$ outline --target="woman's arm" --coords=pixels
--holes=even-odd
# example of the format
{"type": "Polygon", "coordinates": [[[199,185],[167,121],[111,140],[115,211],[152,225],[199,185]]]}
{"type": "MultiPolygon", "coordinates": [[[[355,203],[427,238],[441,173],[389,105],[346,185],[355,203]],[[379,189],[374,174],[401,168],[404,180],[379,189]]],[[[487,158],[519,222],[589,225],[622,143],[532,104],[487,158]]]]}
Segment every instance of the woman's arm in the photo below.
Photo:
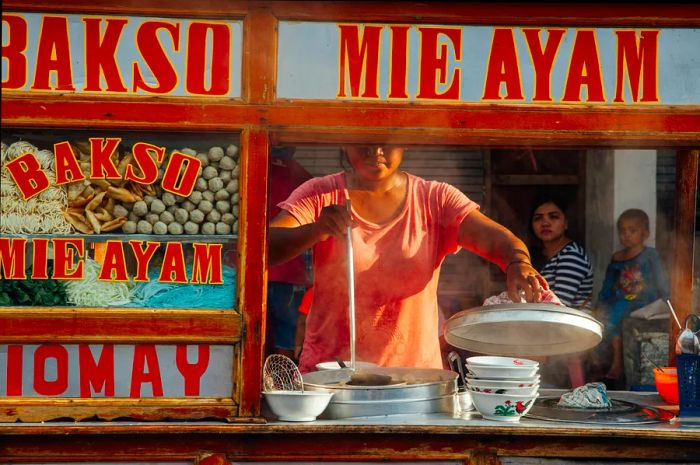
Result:
{"type": "Polygon", "coordinates": [[[327,239],[332,236],[340,238],[345,237],[347,225],[351,222],[349,214],[345,207],[334,205],[323,208],[316,222],[304,225],[300,224],[298,220],[288,212],[283,210],[271,221],[269,233],[268,265],[273,266],[287,261],[299,255],[316,243],[327,239]]]}
{"type": "Polygon", "coordinates": [[[508,229],[475,210],[468,214],[461,223],[459,229],[459,244],[464,248],[471,251],[496,264],[506,273],[506,281],[508,294],[513,302],[521,302],[520,290],[524,291],[527,302],[534,302],[539,300],[542,290],[549,289],[546,281],[531,265],[529,252],[525,244],[508,229]]]}
{"type": "Polygon", "coordinates": [[[268,265],[273,266],[287,261],[299,255],[309,248],[315,243],[313,233],[313,224],[305,225],[302,226],[291,214],[283,210],[273,219],[270,225],[269,234],[268,265]]]}

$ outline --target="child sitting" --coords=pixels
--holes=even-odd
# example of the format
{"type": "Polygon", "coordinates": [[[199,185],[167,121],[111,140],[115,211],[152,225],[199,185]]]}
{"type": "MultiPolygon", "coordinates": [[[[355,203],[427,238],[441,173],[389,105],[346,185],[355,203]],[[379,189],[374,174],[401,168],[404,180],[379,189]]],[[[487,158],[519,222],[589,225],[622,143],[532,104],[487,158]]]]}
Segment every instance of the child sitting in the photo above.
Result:
{"type": "Polygon", "coordinates": [[[630,312],[649,304],[660,298],[669,299],[669,286],[667,277],[656,249],[645,246],[644,242],[649,236],[649,218],[644,211],[637,209],[629,209],[622,213],[617,222],[618,234],[623,249],[615,252],[607,268],[605,278],[598,299],[597,313],[605,324],[605,338],[611,343],[612,353],[612,363],[605,377],[614,385],[619,385],[623,370],[621,322],[630,312]]]}

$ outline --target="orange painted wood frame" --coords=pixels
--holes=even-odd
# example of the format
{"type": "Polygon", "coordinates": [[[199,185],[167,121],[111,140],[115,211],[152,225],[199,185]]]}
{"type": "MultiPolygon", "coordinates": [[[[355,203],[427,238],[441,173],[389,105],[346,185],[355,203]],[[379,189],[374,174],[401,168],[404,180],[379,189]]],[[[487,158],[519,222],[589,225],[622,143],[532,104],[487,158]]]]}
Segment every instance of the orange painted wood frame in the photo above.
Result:
{"type": "MultiPolygon", "coordinates": [[[[78,0],[59,4],[43,0],[32,2],[9,0],[2,7],[6,11],[225,18],[243,20],[242,94],[239,100],[68,95],[3,92],[1,112],[4,127],[60,128],[141,129],[171,131],[236,131],[241,133],[241,205],[239,239],[238,312],[220,313],[204,311],[132,311],[121,314],[80,309],[61,311],[35,309],[11,313],[0,310],[0,324],[12,329],[0,335],[0,342],[40,342],[50,338],[65,341],[212,342],[238,345],[236,391],[213,412],[219,417],[221,411],[251,421],[260,415],[260,384],[265,328],[266,276],[267,174],[269,146],[276,143],[332,143],[358,141],[386,141],[413,145],[504,147],[674,147],[680,149],[678,179],[689,179],[676,196],[676,257],[692,257],[692,232],[690,228],[697,188],[697,148],[700,144],[700,107],[649,106],[644,108],[473,104],[453,105],[302,101],[280,100],[275,97],[278,19],[316,21],[369,21],[446,24],[480,24],[647,27],[700,27],[700,8],[693,5],[598,5],[594,8],[563,4],[541,5],[374,2],[308,2],[205,0],[199,2],[148,0],[137,2],[78,0]],[[694,168],[695,183],[689,180],[694,168]]],[[[692,271],[673,278],[674,298],[683,312],[692,292],[692,271]]],[[[168,408],[153,403],[150,417],[167,416],[168,408]]],[[[186,399],[178,407],[187,408],[186,399]]]]}
{"type": "Polygon", "coordinates": [[[595,5],[568,4],[564,2],[557,4],[536,3],[532,4],[467,2],[448,2],[358,1],[346,2],[266,0],[200,0],[194,4],[188,1],[145,0],[137,2],[116,2],[112,0],[71,0],[58,4],[49,0],[26,1],[18,0],[8,0],[3,3],[4,10],[9,11],[78,13],[154,15],[221,18],[246,17],[257,12],[283,19],[306,21],[353,21],[499,25],[538,25],[623,26],[680,27],[697,26],[700,22],[700,9],[696,5],[660,3],[654,4],[639,4],[611,3],[595,5]]]}
{"type": "Polygon", "coordinates": [[[216,454],[220,461],[213,463],[228,464],[249,461],[390,461],[443,461],[452,460],[483,464],[499,464],[498,457],[541,457],[565,459],[615,459],[623,461],[694,462],[700,458],[700,444],[690,431],[648,431],[628,428],[624,433],[614,427],[592,428],[589,432],[563,426],[556,428],[549,427],[527,428],[516,425],[462,426],[422,426],[342,425],[301,427],[297,425],[204,425],[180,424],[103,425],[97,433],[94,427],[75,425],[56,427],[49,425],[27,426],[21,435],[6,435],[7,443],[0,450],[0,459],[11,458],[14,463],[77,462],[140,462],[145,461],[210,463],[199,461],[216,454]],[[481,456],[492,456],[493,462],[474,461],[481,456]],[[130,435],[138,435],[138,439],[129,441],[130,435]]]}

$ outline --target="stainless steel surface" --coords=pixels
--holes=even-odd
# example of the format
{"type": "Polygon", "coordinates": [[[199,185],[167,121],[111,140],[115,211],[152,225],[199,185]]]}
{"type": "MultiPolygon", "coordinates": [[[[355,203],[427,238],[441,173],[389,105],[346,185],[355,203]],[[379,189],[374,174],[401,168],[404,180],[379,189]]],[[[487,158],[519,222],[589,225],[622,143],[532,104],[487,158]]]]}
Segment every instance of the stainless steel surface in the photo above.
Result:
{"type": "Polygon", "coordinates": [[[694,314],[689,314],[685,319],[683,331],[679,335],[676,344],[676,354],[697,354],[700,350],[700,342],[695,332],[690,329],[690,321],[693,320],[697,328],[700,318],[694,314]]]}
{"type": "Polygon", "coordinates": [[[393,368],[372,368],[362,371],[368,373],[389,376],[403,383],[383,386],[354,386],[345,384],[353,373],[351,369],[319,371],[303,375],[305,389],[336,393],[323,416],[331,419],[413,413],[452,413],[454,408],[457,374],[451,371],[435,369],[393,368]]]}
{"type": "Polygon", "coordinates": [[[335,402],[331,402],[324,412],[320,417],[326,419],[335,419],[365,417],[371,417],[404,414],[453,413],[455,408],[455,395],[451,394],[429,399],[411,399],[375,402],[355,402],[349,403],[335,402]]]}
{"type": "Polygon", "coordinates": [[[581,311],[553,304],[543,304],[520,303],[518,304],[503,304],[477,307],[459,312],[450,318],[445,324],[445,340],[453,346],[474,352],[496,355],[524,357],[531,356],[555,355],[580,352],[594,347],[601,341],[603,326],[593,317],[581,311]]]}
{"type": "Polygon", "coordinates": [[[566,408],[557,406],[560,397],[544,397],[536,400],[534,405],[525,417],[541,420],[570,423],[626,425],[656,423],[669,421],[674,418],[673,414],[665,410],[644,406],[623,400],[611,399],[611,409],[586,409],[566,408]]]}
{"type": "MultiPolygon", "coordinates": [[[[356,370],[356,349],[355,344],[356,340],[355,327],[355,291],[354,268],[354,256],[352,240],[352,227],[348,224],[346,242],[348,293],[349,306],[348,307],[349,320],[350,350],[350,369],[356,370]]],[[[351,203],[348,195],[346,202],[346,210],[351,217],[351,203]]]]}

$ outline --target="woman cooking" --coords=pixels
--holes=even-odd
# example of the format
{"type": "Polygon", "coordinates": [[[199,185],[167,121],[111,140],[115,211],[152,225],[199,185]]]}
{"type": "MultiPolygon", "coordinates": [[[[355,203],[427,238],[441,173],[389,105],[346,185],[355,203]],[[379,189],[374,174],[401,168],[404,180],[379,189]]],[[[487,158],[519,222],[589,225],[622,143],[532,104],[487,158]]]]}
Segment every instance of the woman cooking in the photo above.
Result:
{"type": "Polygon", "coordinates": [[[507,275],[507,287],[510,298],[518,303],[522,291],[527,301],[537,301],[547,284],[532,266],[526,246],[508,230],[480,213],[478,206],[457,189],[445,183],[425,180],[400,170],[405,149],[394,146],[347,145],[343,149],[351,170],[309,180],[294,191],[287,200],[278,205],[283,209],[271,222],[269,260],[271,265],[293,258],[314,246],[314,298],[308,319],[300,366],[302,372],[312,371],[316,363],[349,357],[348,293],[347,288],[345,238],[348,224],[352,226],[355,278],[356,359],[377,363],[382,366],[439,368],[443,367],[439,344],[437,291],[440,267],[446,255],[465,248],[497,264],[507,275]],[[348,210],[346,200],[353,206],[348,210]]]}

